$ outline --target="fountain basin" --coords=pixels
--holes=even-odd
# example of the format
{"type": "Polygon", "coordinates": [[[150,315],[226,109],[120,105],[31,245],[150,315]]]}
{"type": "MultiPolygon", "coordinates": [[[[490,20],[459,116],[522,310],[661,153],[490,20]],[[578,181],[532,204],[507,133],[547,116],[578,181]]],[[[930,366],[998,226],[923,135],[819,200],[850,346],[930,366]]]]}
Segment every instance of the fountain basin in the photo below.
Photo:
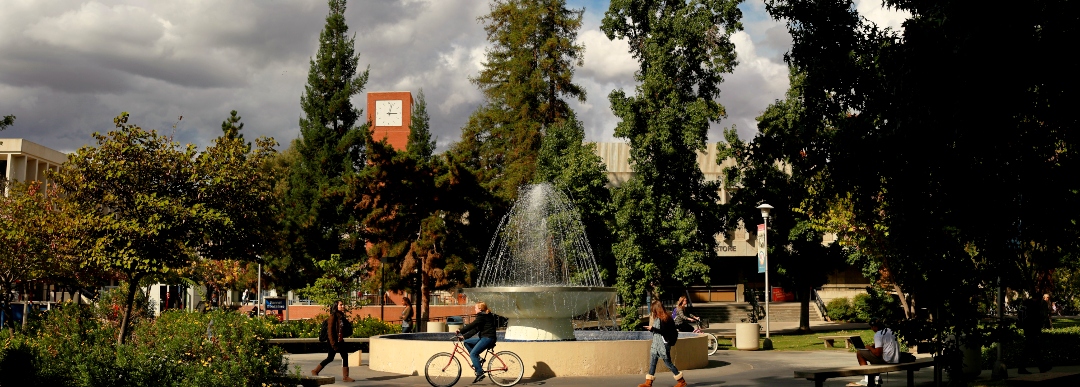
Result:
{"type": "MultiPolygon", "coordinates": [[[[649,365],[649,350],[651,343],[651,333],[642,331],[627,332],[619,331],[576,331],[574,341],[515,341],[506,339],[501,331],[495,351],[509,350],[522,357],[525,378],[544,378],[567,376],[639,375],[647,373],[649,365]]],[[[412,375],[423,375],[426,362],[434,354],[453,350],[452,333],[416,333],[412,334],[395,334],[372,337],[369,342],[370,350],[368,361],[370,369],[383,372],[412,375]]],[[[684,370],[708,367],[707,336],[691,333],[681,333],[677,345],[671,348],[672,359],[677,368],[684,370]]],[[[350,364],[358,364],[360,352],[350,354],[350,364]]],[[[668,372],[661,360],[657,366],[659,372],[668,372]]],[[[462,360],[462,366],[467,367],[466,361],[462,360]]]]}
{"type": "Polygon", "coordinates": [[[505,335],[507,339],[523,341],[538,340],[559,341],[576,339],[571,318],[588,312],[604,304],[613,305],[616,292],[615,288],[607,287],[564,286],[527,286],[523,287],[490,287],[468,288],[464,290],[470,301],[484,301],[493,313],[509,319],[505,335]]]}

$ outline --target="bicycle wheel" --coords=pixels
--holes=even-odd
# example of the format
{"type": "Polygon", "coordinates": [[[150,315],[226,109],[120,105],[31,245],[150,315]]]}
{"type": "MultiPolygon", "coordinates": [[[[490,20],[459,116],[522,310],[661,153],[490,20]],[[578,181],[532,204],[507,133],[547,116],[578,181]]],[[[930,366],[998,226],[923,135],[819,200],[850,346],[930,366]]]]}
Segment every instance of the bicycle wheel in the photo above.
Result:
{"type": "Polygon", "coordinates": [[[500,351],[487,361],[486,366],[488,376],[495,384],[505,387],[512,386],[518,383],[523,378],[524,367],[521,358],[513,352],[505,351],[500,351]]]}
{"type": "Polygon", "coordinates": [[[715,354],[718,349],[718,343],[717,339],[714,335],[710,333],[706,333],[708,340],[707,348],[708,350],[708,355],[712,356],[711,355],[715,354]]]}
{"type": "Polygon", "coordinates": [[[457,383],[460,378],[462,368],[460,362],[457,358],[446,352],[441,352],[434,355],[426,362],[424,373],[426,379],[431,386],[438,387],[450,387],[457,383]]]}

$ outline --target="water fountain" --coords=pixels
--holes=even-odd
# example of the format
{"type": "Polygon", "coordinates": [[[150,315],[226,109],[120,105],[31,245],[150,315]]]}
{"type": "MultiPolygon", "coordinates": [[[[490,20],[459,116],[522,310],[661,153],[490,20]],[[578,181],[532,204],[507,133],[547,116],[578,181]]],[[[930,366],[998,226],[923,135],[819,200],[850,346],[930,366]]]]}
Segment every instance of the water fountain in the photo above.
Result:
{"type": "Polygon", "coordinates": [[[508,340],[575,340],[571,317],[586,313],[605,303],[614,303],[615,288],[604,287],[578,212],[565,195],[550,184],[544,183],[525,187],[520,190],[518,200],[501,221],[487,254],[482,263],[476,287],[463,290],[471,301],[485,301],[493,312],[510,320],[504,336],[508,340]]]}
{"type": "MultiPolygon", "coordinates": [[[[516,352],[525,364],[525,378],[543,378],[555,376],[577,376],[643,374],[647,369],[651,333],[643,331],[574,331],[572,318],[595,310],[613,310],[615,288],[604,287],[578,213],[565,195],[550,184],[544,183],[521,188],[518,200],[503,218],[483,260],[476,287],[463,290],[471,302],[484,301],[495,314],[509,318],[507,330],[498,334],[498,348],[516,352]]],[[[385,335],[371,338],[368,363],[371,370],[405,374],[422,374],[424,364],[430,355],[450,349],[449,341],[453,333],[422,333],[385,335]]],[[[684,332],[670,354],[680,370],[701,368],[708,365],[707,338],[684,332]]],[[[359,361],[359,353],[354,353],[351,361],[359,361]]],[[[470,306],[462,309],[464,314],[471,313],[470,306]]],[[[661,364],[657,366],[662,371],[667,369],[661,364]]]]}

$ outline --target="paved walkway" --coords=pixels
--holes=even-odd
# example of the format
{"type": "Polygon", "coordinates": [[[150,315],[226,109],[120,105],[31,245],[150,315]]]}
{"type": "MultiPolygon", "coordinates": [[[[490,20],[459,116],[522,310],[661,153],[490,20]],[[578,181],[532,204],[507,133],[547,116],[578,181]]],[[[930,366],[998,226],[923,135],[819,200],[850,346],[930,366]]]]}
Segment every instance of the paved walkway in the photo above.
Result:
{"type": "MultiPolygon", "coordinates": [[[[854,354],[837,351],[751,351],[723,350],[710,357],[709,367],[685,371],[684,375],[689,386],[785,386],[814,387],[813,381],[793,378],[794,370],[857,365],[854,354]]],[[[331,386],[428,386],[423,375],[404,375],[372,371],[367,368],[367,353],[363,355],[363,363],[358,367],[353,365],[350,376],[357,381],[352,383],[341,383],[340,358],[330,365],[320,374],[336,377],[337,383],[331,386]]],[[[584,387],[635,386],[644,381],[644,375],[625,375],[621,376],[555,377],[537,380],[524,379],[518,386],[584,387]]],[[[299,366],[306,375],[326,356],[321,354],[289,354],[288,359],[292,367],[299,366]]],[[[810,325],[816,331],[847,329],[869,329],[865,324],[855,324],[820,322],[814,322],[810,325]]],[[[926,368],[916,373],[916,385],[925,386],[933,385],[933,368],[926,368]]],[[[885,386],[906,386],[905,373],[884,374],[885,386]]],[[[797,323],[771,323],[771,334],[781,334],[793,332],[797,327],[797,323]]],[[[670,373],[658,373],[654,387],[674,386],[674,381],[670,373]]],[[[826,382],[825,386],[845,386],[848,382],[857,381],[858,377],[834,378],[826,382]]],[[[721,333],[734,332],[734,324],[714,324],[707,330],[721,333]]],[[[464,374],[457,386],[471,386],[471,377],[464,374]]],[[[1065,370],[1080,372],[1080,366],[1070,367],[1057,367],[1054,371],[1065,370]]],[[[495,385],[486,380],[475,385],[487,387],[495,385]]],[[[989,378],[990,371],[983,371],[979,378],[989,378]]],[[[1016,375],[1016,369],[1009,369],[1009,375],[1016,375]]]]}

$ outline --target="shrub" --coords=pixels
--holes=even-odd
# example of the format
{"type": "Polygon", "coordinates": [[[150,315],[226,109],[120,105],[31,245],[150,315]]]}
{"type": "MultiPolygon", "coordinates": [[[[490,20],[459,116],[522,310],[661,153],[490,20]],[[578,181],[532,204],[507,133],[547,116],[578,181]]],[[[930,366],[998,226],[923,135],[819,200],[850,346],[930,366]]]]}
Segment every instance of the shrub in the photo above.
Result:
{"type": "Polygon", "coordinates": [[[846,298],[840,297],[842,298],[835,298],[829,301],[826,306],[828,317],[834,321],[847,321],[851,319],[853,315],[853,310],[850,301],[846,298]]]}
{"type": "Polygon", "coordinates": [[[268,344],[269,333],[265,327],[238,313],[219,311],[207,313],[170,311],[153,320],[143,320],[134,325],[130,340],[122,346],[115,343],[120,329],[110,322],[96,317],[90,307],[69,304],[55,308],[30,329],[0,339],[0,372],[6,375],[26,375],[33,382],[27,385],[79,386],[259,386],[287,373],[287,366],[282,349],[268,344]]]}
{"type": "MultiPolygon", "coordinates": [[[[265,324],[271,338],[317,338],[322,324],[329,316],[325,314],[320,314],[311,319],[305,320],[298,320],[280,321],[274,318],[258,319],[260,324],[265,324]]],[[[352,318],[354,328],[352,337],[365,338],[383,334],[400,333],[400,326],[393,324],[389,324],[371,316],[363,318],[352,318]]]]}
{"type": "MultiPolygon", "coordinates": [[[[1039,351],[1051,366],[1056,366],[1080,364],[1080,327],[1057,328],[1044,330],[1038,343],[1039,351]]],[[[1011,368],[1019,366],[1032,366],[1030,357],[1025,351],[1025,342],[1022,333],[1014,326],[1003,340],[1003,351],[1002,361],[1011,368]]],[[[997,352],[995,347],[991,345],[982,348],[983,365],[994,364],[997,352]]]]}

